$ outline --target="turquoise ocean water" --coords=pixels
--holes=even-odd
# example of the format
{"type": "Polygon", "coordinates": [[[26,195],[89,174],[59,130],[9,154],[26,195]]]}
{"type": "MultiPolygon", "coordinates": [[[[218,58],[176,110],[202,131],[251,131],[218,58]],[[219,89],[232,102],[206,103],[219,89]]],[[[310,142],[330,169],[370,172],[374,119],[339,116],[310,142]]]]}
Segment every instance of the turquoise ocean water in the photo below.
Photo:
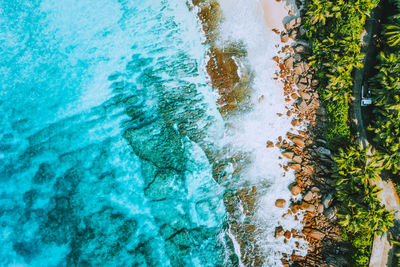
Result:
{"type": "Polygon", "coordinates": [[[204,69],[207,51],[196,16],[183,0],[0,0],[0,166],[0,266],[228,266],[237,264],[232,246],[227,240],[224,220],[226,213],[222,199],[223,189],[213,180],[211,167],[204,151],[216,151],[218,142],[223,136],[223,123],[215,105],[216,100],[204,69]]]}

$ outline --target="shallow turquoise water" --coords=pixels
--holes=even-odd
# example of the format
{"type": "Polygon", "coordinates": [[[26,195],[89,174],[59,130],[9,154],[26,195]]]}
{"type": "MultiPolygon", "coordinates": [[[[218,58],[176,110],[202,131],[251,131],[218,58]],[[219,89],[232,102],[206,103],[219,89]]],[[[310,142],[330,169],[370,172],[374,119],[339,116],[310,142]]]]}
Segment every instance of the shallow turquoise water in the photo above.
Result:
{"type": "Polygon", "coordinates": [[[204,151],[217,151],[216,145],[222,136],[222,120],[215,106],[215,97],[207,82],[204,66],[206,50],[196,18],[184,1],[130,0],[0,0],[0,72],[2,76],[0,91],[0,235],[0,266],[222,266],[236,265],[232,247],[227,240],[224,228],[225,208],[222,201],[223,189],[213,180],[211,167],[204,151]]]}

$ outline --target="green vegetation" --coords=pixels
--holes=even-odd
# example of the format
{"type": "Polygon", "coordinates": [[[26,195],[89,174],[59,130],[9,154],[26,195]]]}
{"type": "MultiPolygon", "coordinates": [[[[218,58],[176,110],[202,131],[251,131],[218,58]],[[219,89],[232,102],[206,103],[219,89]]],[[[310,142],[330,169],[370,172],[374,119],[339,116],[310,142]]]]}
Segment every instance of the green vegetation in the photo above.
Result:
{"type": "Polygon", "coordinates": [[[396,25],[388,25],[386,35],[388,35],[388,44],[392,46],[398,45],[400,42],[400,26],[396,25]]]}
{"type": "MultiPolygon", "coordinates": [[[[400,21],[399,17],[400,9],[389,20],[390,24],[385,26],[384,35],[388,39],[383,39],[382,50],[379,55],[379,63],[377,67],[378,72],[371,80],[370,87],[374,100],[374,116],[373,125],[369,128],[375,133],[374,141],[377,147],[380,151],[380,156],[384,162],[384,168],[391,171],[394,174],[400,174],[400,26],[399,28],[400,21]]],[[[398,1],[399,5],[400,8],[400,1],[398,1]]]]}
{"type": "Polygon", "coordinates": [[[354,69],[362,67],[361,41],[361,37],[366,18],[370,13],[373,8],[377,6],[379,0],[359,0],[355,1],[341,0],[307,0],[305,7],[307,16],[305,22],[307,33],[312,45],[313,55],[309,60],[316,72],[316,76],[320,82],[320,95],[326,111],[327,125],[325,133],[326,138],[331,148],[339,147],[350,143],[350,128],[348,123],[349,109],[349,102],[353,84],[353,79],[352,74],[354,69]]]}
{"type": "MultiPolygon", "coordinates": [[[[395,240],[390,240],[390,241],[395,247],[395,252],[399,250],[400,246],[400,242],[395,240]]],[[[395,259],[395,263],[396,261],[397,266],[400,266],[400,253],[398,252],[396,253],[394,253],[395,259]]]]}
{"type": "Polygon", "coordinates": [[[370,129],[376,134],[374,140],[381,152],[381,156],[384,160],[384,165],[385,169],[390,170],[395,174],[400,172],[400,54],[387,51],[388,52],[381,52],[379,58],[380,62],[378,66],[379,73],[372,79],[370,90],[371,89],[374,100],[374,116],[375,116],[373,125],[370,129]]]}
{"type": "MultiPolygon", "coordinates": [[[[400,123],[396,122],[395,118],[399,119],[400,106],[398,101],[400,97],[398,90],[380,90],[390,84],[395,88],[400,87],[400,76],[398,71],[400,61],[383,55],[382,59],[388,64],[387,60],[394,60],[397,70],[392,65],[393,72],[382,68],[375,80],[378,89],[373,90],[376,96],[380,95],[379,101],[383,104],[377,108],[376,113],[379,118],[373,130],[376,134],[377,142],[381,143],[384,153],[368,156],[367,150],[359,148],[352,139],[350,134],[349,107],[353,85],[353,75],[356,68],[362,67],[361,38],[366,19],[379,2],[379,0],[307,0],[305,4],[306,15],[305,24],[307,35],[312,45],[313,56],[309,60],[314,68],[316,77],[320,82],[319,90],[322,102],[325,108],[327,125],[325,131],[325,136],[331,149],[338,151],[334,158],[336,163],[333,176],[337,182],[336,195],[340,203],[339,217],[342,230],[343,238],[351,243],[354,249],[352,266],[368,266],[374,234],[381,234],[393,225],[394,218],[393,213],[387,211],[378,198],[380,190],[372,183],[380,178],[381,171],[385,169],[395,170],[400,166],[399,141],[400,123]]],[[[394,26],[387,29],[388,42],[393,46],[400,44],[400,27],[394,26]]]]}
{"type": "Polygon", "coordinates": [[[381,170],[379,162],[370,158],[367,154],[367,150],[354,146],[344,150],[342,148],[335,158],[336,163],[334,177],[337,178],[337,194],[338,199],[342,204],[338,216],[343,227],[343,235],[344,239],[351,242],[356,250],[355,251],[353,257],[355,264],[359,266],[368,266],[373,238],[374,233],[383,234],[393,223],[394,217],[392,213],[386,211],[385,206],[381,204],[378,196],[381,190],[371,183],[380,179],[380,174],[381,170]]]}

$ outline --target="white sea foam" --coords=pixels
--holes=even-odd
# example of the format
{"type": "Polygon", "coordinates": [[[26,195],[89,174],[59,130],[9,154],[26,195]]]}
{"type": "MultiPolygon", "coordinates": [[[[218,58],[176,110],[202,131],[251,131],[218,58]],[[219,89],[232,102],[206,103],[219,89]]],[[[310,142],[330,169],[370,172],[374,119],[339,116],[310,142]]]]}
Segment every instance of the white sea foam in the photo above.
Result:
{"type": "Polygon", "coordinates": [[[228,235],[231,239],[234,247],[235,254],[238,256],[239,260],[239,266],[242,267],[244,266],[241,260],[240,244],[237,241],[234,235],[232,234],[230,229],[228,229],[228,235]]]}
{"type": "MultiPolygon", "coordinates": [[[[279,70],[272,58],[277,55],[278,49],[274,46],[281,41],[266,27],[261,6],[257,0],[219,0],[224,19],[220,26],[220,35],[219,45],[223,47],[227,42],[241,42],[245,44],[248,55],[246,63],[255,76],[251,86],[251,110],[231,118],[230,126],[225,133],[225,141],[232,147],[235,152],[250,152],[250,165],[242,172],[240,183],[244,183],[258,185],[258,191],[262,192],[261,196],[258,201],[255,222],[263,231],[257,238],[267,257],[266,266],[280,266],[281,253],[291,253],[295,249],[294,238],[284,245],[284,238],[274,238],[275,227],[281,225],[287,230],[295,229],[300,230],[302,226],[299,221],[295,221],[293,216],[282,218],[283,214],[287,212],[288,208],[282,209],[275,207],[275,200],[279,198],[289,201],[291,197],[288,187],[295,179],[293,171],[286,172],[278,165],[285,163],[279,159],[280,154],[279,148],[266,148],[266,141],[276,142],[279,136],[285,137],[292,127],[290,123],[291,119],[285,116],[279,117],[277,113],[286,114],[284,96],[282,86],[273,80],[274,73],[279,70]],[[263,100],[258,100],[263,96],[263,100]]],[[[303,240],[295,239],[302,245],[297,254],[305,255],[307,246],[303,240]]]]}

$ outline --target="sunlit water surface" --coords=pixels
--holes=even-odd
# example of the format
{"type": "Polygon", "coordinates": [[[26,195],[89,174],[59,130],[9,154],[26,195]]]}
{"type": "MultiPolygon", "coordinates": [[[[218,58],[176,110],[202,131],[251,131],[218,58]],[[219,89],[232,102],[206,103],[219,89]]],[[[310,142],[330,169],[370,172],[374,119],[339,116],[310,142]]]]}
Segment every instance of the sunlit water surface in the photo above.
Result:
{"type": "Polygon", "coordinates": [[[225,210],[221,197],[222,189],[212,178],[210,165],[202,149],[194,140],[217,140],[220,136],[222,122],[203,69],[206,50],[196,18],[183,1],[89,0],[53,0],[31,1],[2,0],[0,4],[0,70],[2,77],[0,92],[0,233],[0,265],[51,266],[213,266],[230,263],[224,239],[223,221],[225,210]]]}

